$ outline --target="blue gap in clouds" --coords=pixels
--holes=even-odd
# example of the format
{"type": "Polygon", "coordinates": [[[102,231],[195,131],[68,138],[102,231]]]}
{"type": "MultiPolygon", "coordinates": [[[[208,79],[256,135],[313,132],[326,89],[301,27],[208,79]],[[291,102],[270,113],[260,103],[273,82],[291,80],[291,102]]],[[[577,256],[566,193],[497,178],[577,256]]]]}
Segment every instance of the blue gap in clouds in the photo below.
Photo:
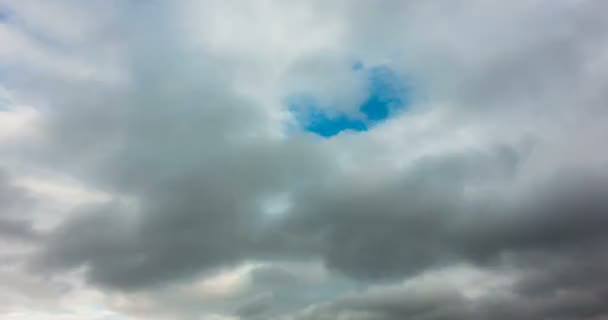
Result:
{"type": "Polygon", "coordinates": [[[367,124],[361,119],[354,119],[342,113],[337,113],[333,114],[320,108],[318,103],[314,97],[303,95],[289,97],[288,102],[290,111],[296,115],[296,119],[298,123],[304,130],[315,133],[324,137],[330,137],[335,135],[344,130],[364,131],[368,130],[367,124]]]}
{"type": "Polygon", "coordinates": [[[408,102],[407,89],[404,82],[396,73],[386,66],[378,66],[366,68],[362,63],[358,62],[352,65],[353,72],[365,72],[368,83],[368,93],[367,97],[358,109],[364,117],[360,118],[355,118],[344,113],[332,110],[331,106],[321,106],[315,98],[306,94],[288,97],[289,110],[296,115],[297,123],[305,130],[326,137],[332,137],[345,130],[351,130],[360,132],[369,130],[373,125],[388,118],[405,107],[408,102]]]}
{"type": "Polygon", "coordinates": [[[392,113],[401,109],[405,106],[407,102],[406,87],[400,77],[387,67],[383,66],[375,67],[368,70],[368,80],[370,88],[369,96],[366,100],[358,109],[371,121],[381,121],[387,119],[392,113]]]}

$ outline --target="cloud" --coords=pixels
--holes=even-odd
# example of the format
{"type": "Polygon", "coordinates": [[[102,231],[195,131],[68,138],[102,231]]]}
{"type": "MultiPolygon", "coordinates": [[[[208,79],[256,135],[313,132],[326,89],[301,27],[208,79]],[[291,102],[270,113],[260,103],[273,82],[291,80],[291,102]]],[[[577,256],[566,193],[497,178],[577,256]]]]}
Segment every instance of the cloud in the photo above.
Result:
{"type": "MultiPolygon", "coordinates": [[[[40,241],[42,236],[34,227],[30,216],[21,212],[32,210],[37,199],[26,190],[15,184],[11,176],[0,168],[0,241],[9,243],[14,242],[35,243],[40,241]]],[[[1,255],[6,250],[0,250],[1,255]]]]}
{"type": "Polygon", "coordinates": [[[0,67],[7,70],[0,78],[0,153],[5,174],[0,176],[0,240],[20,244],[1,254],[11,260],[0,282],[16,287],[69,282],[69,291],[53,291],[60,303],[49,303],[49,297],[11,300],[11,309],[53,319],[70,310],[67,301],[82,303],[84,317],[121,315],[134,319],[359,319],[601,319],[606,316],[604,276],[608,198],[607,156],[602,150],[606,140],[605,39],[604,5],[590,1],[514,1],[507,3],[480,1],[336,1],[268,1],[108,2],[92,4],[66,1],[43,5],[33,1],[0,3],[11,14],[0,22],[0,36],[8,44],[0,49],[0,67]],[[288,101],[302,93],[326,119],[356,121],[332,126],[329,139],[291,128],[300,120],[288,101]],[[94,314],[83,306],[102,305],[103,312],[94,314]]]}

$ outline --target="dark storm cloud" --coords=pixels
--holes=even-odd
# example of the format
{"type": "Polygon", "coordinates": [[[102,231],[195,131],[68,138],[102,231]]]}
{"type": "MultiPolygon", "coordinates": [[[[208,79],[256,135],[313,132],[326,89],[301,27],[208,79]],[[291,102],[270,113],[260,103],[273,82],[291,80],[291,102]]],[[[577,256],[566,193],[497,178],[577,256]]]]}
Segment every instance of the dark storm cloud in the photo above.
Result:
{"type": "Polygon", "coordinates": [[[406,172],[393,176],[383,185],[358,185],[347,179],[324,189],[314,190],[312,194],[306,195],[296,201],[298,205],[291,224],[294,229],[287,232],[301,233],[303,239],[317,234],[321,242],[319,247],[329,265],[343,271],[364,277],[383,278],[417,272],[433,265],[442,264],[456,257],[451,255],[450,248],[455,245],[450,238],[450,227],[470,210],[465,194],[465,187],[478,188],[508,179],[514,175],[517,168],[517,155],[514,150],[499,147],[494,150],[464,154],[454,154],[422,159],[406,172]]]}
{"type": "MultiPolygon", "coordinates": [[[[451,258],[465,259],[496,270],[516,270],[517,280],[513,285],[474,300],[464,298],[456,291],[449,294],[451,303],[442,300],[437,292],[414,303],[410,300],[421,296],[417,289],[382,289],[382,298],[376,298],[371,294],[343,300],[302,312],[301,319],[332,319],[338,317],[349,319],[510,319],[514,318],[537,319],[598,319],[605,315],[608,290],[604,271],[608,257],[604,249],[608,244],[605,228],[608,223],[608,180],[602,175],[591,176],[585,170],[564,173],[540,185],[535,192],[520,196],[517,200],[507,197],[508,201],[498,198],[481,206],[465,207],[466,211],[452,210],[429,229],[420,229],[420,225],[411,226],[415,221],[389,219],[382,216],[383,211],[374,211],[373,219],[366,220],[367,228],[353,226],[352,220],[340,219],[352,223],[343,227],[342,238],[330,237],[336,252],[352,252],[336,261],[327,260],[339,270],[354,272],[360,276],[389,275],[392,267],[403,272],[416,265],[430,252],[430,260],[419,270],[428,270],[434,261],[436,268],[451,258]],[[371,233],[362,230],[373,230],[378,221],[384,221],[378,229],[386,232],[371,233]],[[355,243],[369,246],[346,251],[355,243]],[[411,243],[421,249],[419,253],[408,247],[411,243]],[[385,250],[392,250],[385,256],[385,250]],[[445,312],[434,310],[444,308],[445,312]]],[[[340,232],[335,226],[329,233],[340,232]]]]}
{"type": "MultiPolygon", "coordinates": [[[[565,172],[540,184],[529,193],[516,195],[494,194],[487,198],[472,200],[463,195],[467,188],[492,187],[492,183],[503,186],[509,185],[513,174],[512,157],[504,159],[507,168],[494,168],[494,175],[497,170],[501,179],[484,181],[483,164],[479,159],[442,159],[434,165],[432,159],[425,159],[426,174],[422,168],[415,167],[411,176],[400,177],[404,181],[372,190],[364,190],[344,196],[334,193],[323,194],[321,200],[306,199],[307,208],[300,223],[306,234],[321,234],[326,262],[338,269],[365,277],[384,277],[406,273],[445,263],[453,259],[466,259],[485,264],[508,253],[553,252],[559,255],[562,250],[577,250],[580,246],[603,246],[607,240],[604,230],[608,222],[608,179],[600,175],[593,176],[584,171],[565,172]],[[464,174],[467,165],[478,170],[464,174]],[[314,204],[321,202],[321,208],[316,211],[314,204]],[[451,162],[452,167],[444,165],[451,162]]],[[[488,163],[501,163],[493,158],[488,163]]]]}
{"type": "Polygon", "coordinates": [[[248,190],[235,176],[234,185],[228,183],[231,172],[244,177],[235,169],[220,173],[221,179],[210,176],[194,176],[180,179],[148,194],[139,214],[121,212],[120,207],[98,208],[56,231],[47,255],[59,265],[74,266],[85,263],[90,267],[91,279],[101,284],[124,288],[143,287],[250,259],[321,256],[332,269],[363,279],[383,279],[415,274],[426,269],[464,260],[485,264],[499,260],[506,254],[559,253],[586,244],[605,243],[603,228],[606,224],[606,181],[602,177],[586,178],[581,172],[569,173],[541,184],[527,195],[495,195],[478,199],[467,196],[467,189],[488,188],[507,185],[517,176],[519,162],[524,161],[516,150],[498,147],[486,152],[459,154],[421,160],[408,171],[379,186],[369,187],[338,179],[323,188],[312,188],[295,194],[292,211],[284,218],[264,224],[262,213],[255,209],[256,188],[269,180],[259,176],[248,190]]]}
{"type": "MultiPolygon", "coordinates": [[[[256,197],[263,196],[264,185],[273,186],[272,177],[280,174],[281,170],[292,171],[281,164],[283,150],[277,154],[271,153],[265,162],[252,162],[253,157],[239,158],[231,168],[231,160],[223,161],[218,172],[182,177],[146,194],[135,220],[128,220],[129,215],[111,207],[98,208],[92,213],[81,213],[83,217],[70,222],[56,232],[48,256],[60,264],[88,263],[94,281],[120,287],[144,286],[182,275],[237,262],[241,259],[270,257],[278,258],[316,256],[320,255],[339,270],[365,277],[385,277],[409,274],[445,260],[447,227],[460,215],[463,185],[471,181],[500,179],[513,174],[515,163],[513,151],[503,148],[474,155],[456,155],[438,159],[426,159],[402,176],[373,189],[352,185],[350,181],[339,179],[322,188],[316,184],[304,187],[301,198],[298,189],[294,189],[294,212],[284,218],[264,223],[264,217],[255,206],[256,197]],[[256,173],[239,172],[239,168],[258,169],[256,173]],[[93,232],[83,231],[93,226],[104,226],[93,232]],[[278,163],[271,169],[264,169],[269,163],[278,163]]],[[[309,174],[297,179],[301,184],[314,175],[309,174]]],[[[290,191],[288,184],[281,187],[290,191]]]]}
{"type": "Polygon", "coordinates": [[[496,202],[488,205],[462,224],[461,235],[467,245],[469,255],[482,260],[486,257],[499,253],[513,251],[558,251],[564,249],[576,250],[577,247],[588,245],[604,244],[607,238],[603,228],[608,224],[608,177],[602,173],[590,173],[585,170],[566,171],[538,186],[537,190],[518,199],[505,199],[509,202],[496,202]]]}

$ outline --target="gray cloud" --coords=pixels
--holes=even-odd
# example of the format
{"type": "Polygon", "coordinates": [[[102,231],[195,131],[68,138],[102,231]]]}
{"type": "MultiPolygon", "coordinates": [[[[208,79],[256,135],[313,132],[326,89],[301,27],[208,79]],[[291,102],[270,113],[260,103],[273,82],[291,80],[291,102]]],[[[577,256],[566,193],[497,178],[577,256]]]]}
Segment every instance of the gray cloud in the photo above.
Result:
{"type": "Polygon", "coordinates": [[[0,169],[0,216],[9,215],[10,211],[16,209],[27,200],[27,196],[25,191],[18,187],[13,183],[12,179],[9,175],[5,170],[0,169]]]}
{"type": "Polygon", "coordinates": [[[196,298],[166,293],[195,279],[214,277],[232,267],[255,262],[266,263],[248,273],[248,289],[228,302],[207,308],[248,319],[513,319],[600,319],[608,314],[602,304],[608,291],[601,271],[606,264],[604,227],[608,224],[608,158],[601,150],[606,137],[605,85],[606,49],[602,4],[590,1],[535,1],[504,3],[481,1],[294,2],[298,10],[276,4],[235,7],[215,0],[203,4],[115,3],[102,7],[63,2],[57,11],[72,16],[71,7],[92,22],[82,21],[82,33],[72,33],[57,20],[37,18],[28,6],[12,5],[18,24],[4,28],[37,44],[21,48],[26,59],[6,64],[32,77],[0,77],[19,101],[43,104],[37,112],[42,139],[23,142],[20,151],[9,156],[22,160],[26,172],[52,171],[108,194],[106,201],[70,208],[62,222],[40,234],[24,213],[35,200],[0,173],[0,233],[1,237],[40,243],[27,271],[52,276],[82,269],[88,286],[109,294],[126,294],[187,306],[179,316],[195,318],[206,311],[195,304],[196,298]],[[409,110],[364,133],[344,133],[330,139],[288,130],[290,116],[282,102],[300,82],[339,101],[355,101],[347,77],[336,61],[352,59],[371,65],[384,63],[409,80],[416,91],[409,110]],[[462,263],[496,274],[514,274],[514,283],[473,298],[450,283],[429,288],[406,284],[426,274],[462,263]],[[317,260],[327,268],[326,286],[315,286],[290,263],[303,263],[317,260]],[[67,62],[56,59],[62,70],[44,67],[64,50],[70,51],[66,61],[78,61],[87,76],[67,62]],[[199,5],[223,18],[188,19],[199,5]],[[268,213],[267,203],[280,198],[285,202],[281,213],[268,213]],[[31,34],[47,34],[47,44],[31,34]],[[95,10],[108,13],[93,19],[95,10]],[[405,279],[405,285],[387,285],[405,279]]]}
{"type": "Polygon", "coordinates": [[[23,220],[7,219],[0,219],[0,237],[18,240],[33,241],[38,239],[39,237],[38,233],[33,229],[31,223],[23,220]]]}
{"type": "Polygon", "coordinates": [[[35,242],[40,239],[41,235],[34,229],[28,213],[36,202],[36,199],[24,189],[16,185],[10,175],[4,170],[0,169],[0,239],[5,240],[9,240],[25,242],[35,242]]]}

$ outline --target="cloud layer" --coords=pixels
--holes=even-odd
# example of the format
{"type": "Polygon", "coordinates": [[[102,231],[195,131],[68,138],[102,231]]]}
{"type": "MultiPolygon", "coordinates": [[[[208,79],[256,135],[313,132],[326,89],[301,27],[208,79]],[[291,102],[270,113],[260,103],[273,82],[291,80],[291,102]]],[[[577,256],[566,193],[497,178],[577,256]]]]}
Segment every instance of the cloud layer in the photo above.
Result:
{"type": "Polygon", "coordinates": [[[608,320],[606,275],[608,236],[608,153],[602,151],[608,134],[607,45],[606,6],[598,1],[287,1],[107,1],[103,2],[0,0],[0,288],[0,319],[274,319],[278,320],[509,319],[608,320]],[[304,97],[333,125],[342,118],[364,125],[366,130],[330,127],[331,135],[307,126],[291,104],[293,97],[304,97]],[[381,89],[366,77],[370,65],[407,84],[407,97],[380,97],[382,93],[399,91],[385,83],[381,89]],[[399,99],[397,110],[381,103],[399,99]]]}

